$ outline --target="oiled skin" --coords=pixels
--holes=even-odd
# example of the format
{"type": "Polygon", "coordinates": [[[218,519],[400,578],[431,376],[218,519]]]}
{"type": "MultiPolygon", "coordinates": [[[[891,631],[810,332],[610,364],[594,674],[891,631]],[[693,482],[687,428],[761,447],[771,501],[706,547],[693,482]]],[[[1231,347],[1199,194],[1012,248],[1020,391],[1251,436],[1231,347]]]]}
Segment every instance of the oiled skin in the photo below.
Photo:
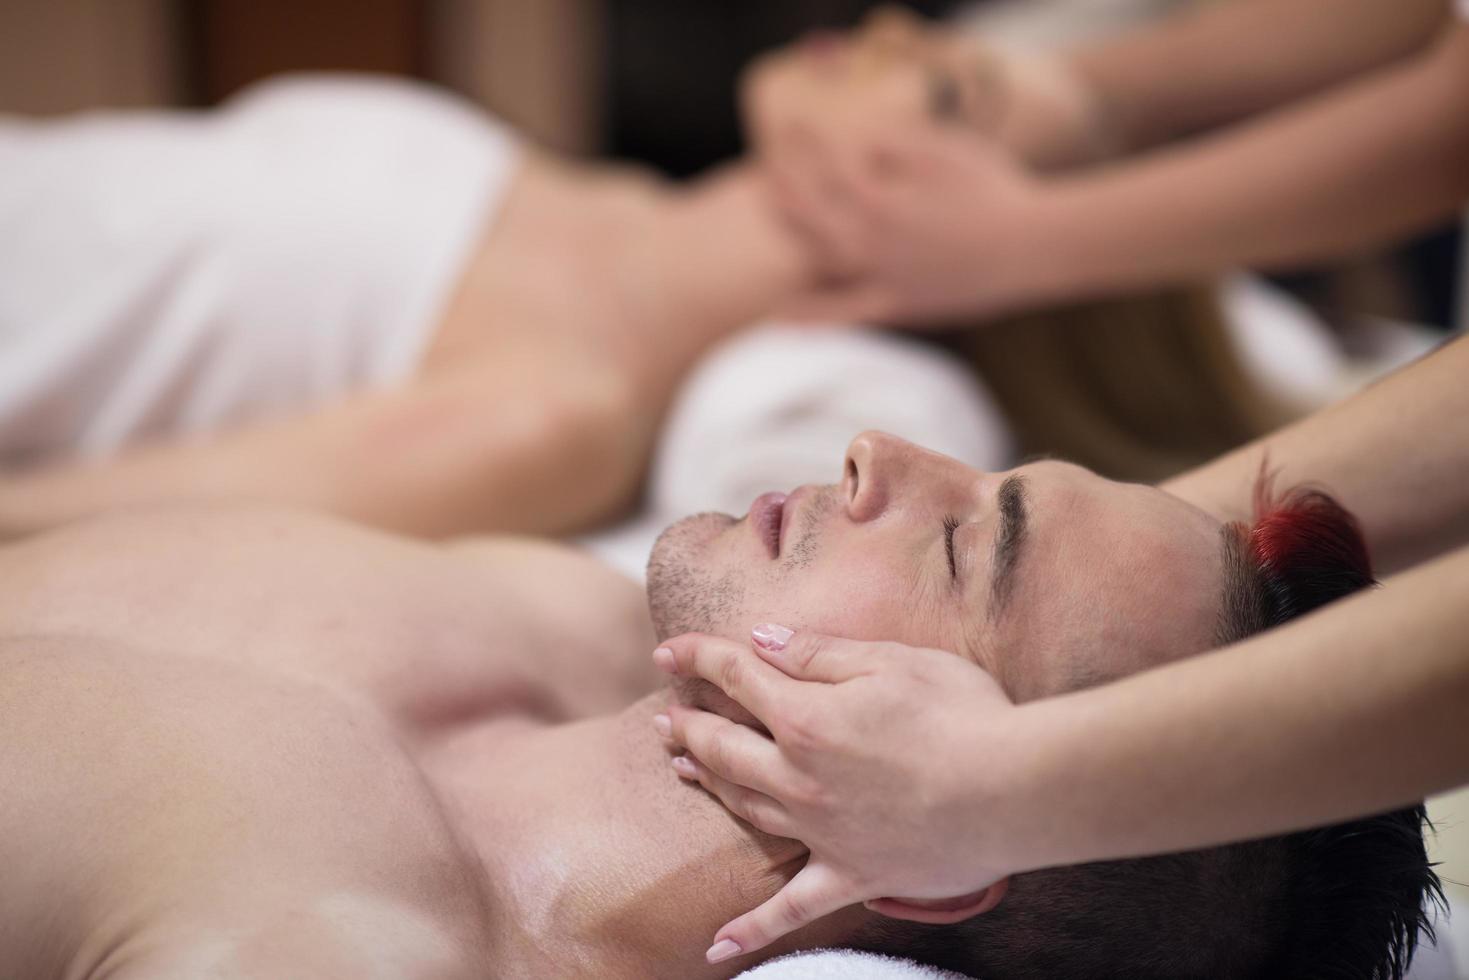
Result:
{"type": "Polygon", "coordinates": [[[115,517],[39,538],[0,551],[0,907],[0,975],[32,977],[488,977],[518,973],[496,938],[521,928],[505,922],[477,843],[441,787],[465,753],[445,750],[467,735],[480,743],[624,706],[653,687],[647,656],[653,641],[640,589],[584,557],[550,545],[508,539],[444,547],[410,543],[319,517],[251,509],[115,517]]]}

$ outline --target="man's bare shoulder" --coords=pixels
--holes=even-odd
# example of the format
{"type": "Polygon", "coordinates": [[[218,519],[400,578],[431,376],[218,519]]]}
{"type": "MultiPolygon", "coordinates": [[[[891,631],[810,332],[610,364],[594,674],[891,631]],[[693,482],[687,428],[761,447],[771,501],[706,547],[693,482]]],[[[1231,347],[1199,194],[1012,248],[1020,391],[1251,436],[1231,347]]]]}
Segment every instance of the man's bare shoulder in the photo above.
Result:
{"type": "Polygon", "coordinates": [[[530,537],[504,535],[456,540],[446,546],[452,554],[508,588],[526,594],[537,607],[555,611],[555,620],[563,626],[623,629],[651,642],[654,638],[643,586],[584,550],[562,542],[530,537]]]}
{"type": "Polygon", "coordinates": [[[314,679],[348,698],[368,698],[386,715],[410,725],[436,725],[446,718],[472,720],[499,712],[532,711],[563,719],[620,708],[648,690],[655,681],[648,657],[654,639],[641,587],[583,554],[553,542],[493,537],[448,545],[405,538],[318,514],[253,505],[213,505],[131,513],[90,521],[0,549],[0,621],[13,631],[102,635],[185,656],[217,659],[314,679]]]}
{"type": "Polygon", "coordinates": [[[0,961],[24,976],[109,974],[112,964],[207,954],[246,964],[264,948],[312,935],[325,950],[391,945],[403,956],[471,960],[485,951],[483,871],[457,840],[418,770],[379,721],[309,684],[294,684],[241,666],[192,660],[85,636],[0,638],[0,785],[7,786],[0,813],[0,961]],[[373,928],[374,916],[415,926],[408,931],[373,928]]]}

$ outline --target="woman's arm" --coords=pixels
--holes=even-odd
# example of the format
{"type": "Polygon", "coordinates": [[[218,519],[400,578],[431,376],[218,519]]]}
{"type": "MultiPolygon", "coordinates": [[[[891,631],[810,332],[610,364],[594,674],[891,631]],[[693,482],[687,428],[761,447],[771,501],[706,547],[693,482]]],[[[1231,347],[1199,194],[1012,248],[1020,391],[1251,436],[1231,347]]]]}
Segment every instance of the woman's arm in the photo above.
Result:
{"type": "Polygon", "coordinates": [[[1464,423],[1469,417],[1469,339],[1460,338],[1351,397],[1163,484],[1163,488],[1226,520],[1245,520],[1251,512],[1253,484],[1263,465],[1277,473],[1284,486],[1310,482],[1330,490],[1358,517],[1379,570],[1392,571],[1469,541],[1469,444],[1464,423]]]}
{"type": "Polygon", "coordinates": [[[507,349],[458,369],[427,374],[404,389],[364,395],[295,419],[179,442],[134,448],[103,461],[58,464],[16,474],[0,474],[0,539],[18,536],[116,508],[181,500],[254,499],[319,509],[392,530],[429,535],[501,530],[558,534],[605,518],[632,499],[651,437],[653,418],[641,415],[638,402],[613,372],[545,351],[522,353],[507,349]]]}

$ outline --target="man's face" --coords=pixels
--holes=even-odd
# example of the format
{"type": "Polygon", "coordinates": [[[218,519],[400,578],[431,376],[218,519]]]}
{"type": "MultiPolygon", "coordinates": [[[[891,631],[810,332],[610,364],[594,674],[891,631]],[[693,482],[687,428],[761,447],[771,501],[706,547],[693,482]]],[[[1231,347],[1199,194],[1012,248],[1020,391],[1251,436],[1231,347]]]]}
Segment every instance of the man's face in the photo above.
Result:
{"type": "Polygon", "coordinates": [[[1222,591],[1221,525],[1205,513],[1155,488],[1109,481],[1074,465],[1045,460],[1000,473],[983,473],[883,433],[863,433],[848,447],[840,483],[761,496],[743,520],[715,513],[692,516],[667,529],[654,547],[648,574],[649,603],[661,637],[695,630],[746,640],[752,626],[765,621],[857,639],[882,639],[952,651],[989,669],[1016,700],[1027,700],[1108,680],[1211,645],[1222,591]]]}

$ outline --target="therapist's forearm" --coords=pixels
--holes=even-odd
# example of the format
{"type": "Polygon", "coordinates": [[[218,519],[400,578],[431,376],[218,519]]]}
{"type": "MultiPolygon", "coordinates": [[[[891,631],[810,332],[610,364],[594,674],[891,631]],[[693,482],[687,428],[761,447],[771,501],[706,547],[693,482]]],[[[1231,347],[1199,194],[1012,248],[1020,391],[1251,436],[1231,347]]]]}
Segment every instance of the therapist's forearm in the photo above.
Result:
{"type": "Polygon", "coordinates": [[[1136,161],[1049,182],[1035,200],[1015,247],[1034,251],[1032,282],[1014,284],[1034,301],[1117,292],[1206,277],[1237,265],[1280,266],[1346,253],[1361,246],[1392,240],[1452,215],[1469,194],[1469,80],[1469,26],[1451,28],[1434,48],[1389,70],[1224,133],[1136,161]]]}
{"type": "Polygon", "coordinates": [[[1067,63],[1090,89],[1102,111],[1113,144],[1133,151],[1250,116],[1403,57],[1425,46],[1449,14],[1448,0],[1236,0],[1187,11],[1142,29],[1081,46],[1066,54],[1067,63]]]}
{"type": "Polygon", "coordinates": [[[1406,805],[1469,779],[1469,548],[1409,572],[1380,590],[1353,597],[1273,632],[1221,650],[1098,688],[1022,707],[1041,743],[1030,796],[1034,821],[1017,844],[1026,867],[1070,863],[1182,850],[1328,824],[1406,805]]]}
{"type": "Polygon", "coordinates": [[[1164,483],[1162,487],[1225,520],[1246,520],[1251,516],[1253,487],[1264,461],[1278,473],[1281,485],[1314,483],[1330,491],[1358,517],[1379,572],[1397,569],[1469,541],[1469,337],[1450,343],[1357,394],[1199,468],[1164,483]]]}

